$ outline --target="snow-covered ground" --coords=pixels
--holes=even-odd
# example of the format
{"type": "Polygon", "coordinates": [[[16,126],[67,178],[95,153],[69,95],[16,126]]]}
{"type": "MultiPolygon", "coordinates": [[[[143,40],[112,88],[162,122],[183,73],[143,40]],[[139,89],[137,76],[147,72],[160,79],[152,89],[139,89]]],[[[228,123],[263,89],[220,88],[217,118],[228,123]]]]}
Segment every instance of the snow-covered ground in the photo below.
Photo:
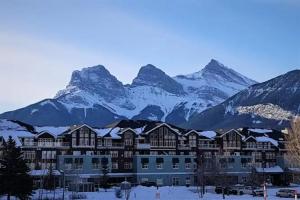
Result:
{"type": "MultiPolygon", "coordinates": [[[[195,200],[199,199],[206,200],[221,200],[223,195],[214,193],[213,189],[208,189],[207,193],[205,194],[203,198],[200,198],[194,187],[174,187],[170,186],[160,187],[157,191],[156,187],[147,187],[140,186],[132,188],[130,196],[130,200],[191,200],[195,200]]],[[[92,192],[78,193],[81,194],[86,195],[86,199],[105,200],[125,200],[124,195],[122,199],[115,198],[115,189],[110,189],[106,192],[103,190],[96,192],[92,192]]],[[[256,200],[263,199],[263,197],[254,197],[251,195],[233,195],[227,196],[226,194],[225,199],[232,200],[256,200]]],[[[268,200],[278,200],[283,198],[276,197],[276,192],[281,188],[276,188],[268,188],[268,200]]],[[[53,199],[53,192],[49,192],[43,191],[43,199],[53,199]]],[[[56,191],[55,199],[62,199],[62,191],[56,191]]],[[[38,191],[34,194],[33,199],[39,199],[41,193],[38,191]]],[[[65,192],[65,199],[69,199],[69,195],[71,195],[71,192],[65,192]]],[[[292,187],[300,191],[300,186],[296,187],[292,187]]],[[[6,198],[2,197],[1,200],[6,198]]],[[[294,199],[293,197],[289,199],[294,199]]]]}

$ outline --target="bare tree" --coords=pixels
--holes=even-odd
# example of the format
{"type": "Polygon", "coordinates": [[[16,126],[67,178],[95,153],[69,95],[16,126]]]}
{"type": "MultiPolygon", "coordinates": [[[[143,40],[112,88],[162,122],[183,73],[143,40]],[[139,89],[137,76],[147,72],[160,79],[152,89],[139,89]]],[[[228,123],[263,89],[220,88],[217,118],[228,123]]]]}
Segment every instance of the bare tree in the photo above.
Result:
{"type": "Polygon", "coordinates": [[[288,157],[294,164],[294,162],[298,164],[299,162],[300,164],[300,117],[296,117],[292,120],[291,124],[291,128],[288,130],[288,134],[286,136],[287,144],[286,142],[286,147],[288,151],[288,157]]]}
{"type": "Polygon", "coordinates": [[[223,199],[225,199],[225,195],[228,191],[227,188],[229,187],[230,183],[229,175],[226,173],[226,169],[228,165],[228,161],[227,158],[215,156],[213,156],[209,161],[208,166],[209,164],[209,168],[207,169],[206,170],[207,178],[206,176],[206,181],[212,183],[217,187],[221,187],[222,189],[222,193],[223,199]]]}
{"type": "Polygon", "coordinates": [[[300,167],[300,117],[298,116],[299,117],[295,117],[291,122],[291,127],[292,128],[288,129],[288,134],[286,134],[285,138],[287,142],[286,143],[286,149],[288,150],[286,158],[290,165],[290,166],[295,167],[300,167]]]}
{"type": "Polygon", "coordinates": [[[197,184],[197,190],[199,197],[199,198],[203,198],[205,191],[205,165],[205,161],[203,153],[204,152],[198,151],[196,161],[197,166],[196,170],[197,184]]]}

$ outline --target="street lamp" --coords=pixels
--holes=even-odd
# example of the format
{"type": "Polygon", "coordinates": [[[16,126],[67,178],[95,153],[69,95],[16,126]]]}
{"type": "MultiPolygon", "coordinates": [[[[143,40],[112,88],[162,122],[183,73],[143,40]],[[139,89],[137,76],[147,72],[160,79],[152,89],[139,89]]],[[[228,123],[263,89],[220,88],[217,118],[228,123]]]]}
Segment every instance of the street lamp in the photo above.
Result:
{"type": "Polygon", "coordinates": [[[123,190],[125,194],[125,199],[128,200],[129,200],[131,189],[131,183],[125,180],[125,182],[124,180],[121,184],[121,190],[123,190]]]}

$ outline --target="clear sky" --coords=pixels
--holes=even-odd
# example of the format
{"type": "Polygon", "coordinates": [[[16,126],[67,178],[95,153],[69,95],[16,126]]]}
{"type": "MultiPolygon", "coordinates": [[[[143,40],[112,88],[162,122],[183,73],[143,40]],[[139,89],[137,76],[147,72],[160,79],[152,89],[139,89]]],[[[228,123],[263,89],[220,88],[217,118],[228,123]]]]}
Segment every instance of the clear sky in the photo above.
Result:
{"type": "Polygon", "coordinates": [[[0,112],[16,109],[46,98],[53,97],[58,90],[64,88],[68,82],[73,70],[95,65],[102,64],[123,83],[130,83],[138,72],[140,66],[150,63],[155,65],[171,76],[199,71],[213,58],[241,73],[253,79],[261,82],[288,71],[300,67],[300,1],[296,0],[226,0],[222,1],[206,0],[100,0],[95,1],[91,0],[54,0],[48,1],[16,0],[0,0],[0,112]]]}

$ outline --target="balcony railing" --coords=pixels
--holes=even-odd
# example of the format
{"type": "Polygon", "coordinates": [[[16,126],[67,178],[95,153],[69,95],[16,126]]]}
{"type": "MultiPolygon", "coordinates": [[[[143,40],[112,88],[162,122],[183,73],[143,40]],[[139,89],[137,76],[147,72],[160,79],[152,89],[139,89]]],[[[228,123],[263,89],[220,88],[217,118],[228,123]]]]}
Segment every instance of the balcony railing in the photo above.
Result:
{"type": "Polygon", "coordinates": [[[44,142],[32,142],[28,143],[23,143],[22,147],[68,147],[69,145],[69,143],[67,142],[54,142],[50,143],[44,142]]]}
{"type": "Polygon", "coordinates": [[[38,142],[38,146],[41,147],[65,147],[69,146],[69,143],[67,142],[56,142],[50,143],[38,142]]]}
{"type": "Polygon", "coordinates": [[[37,142],[25,142],[25,144],[24,142],[22,146],[25,147],[32,147],[37,146],[37,142]]]}
{"type": "Polygon", "coordinates": [[[178,145],[178,149],[183,150],[188,150],[192,148],[188,145],[178,145]]]}
{"type": "Polygon", "coordinates": [[[124,144],[122,143],[112,143],[113,144],[109,147],[111,148],[123,148],[124,146],[124,144]]]}
{"type": "Polygon", "coordinates": [[[149,143],[137,143],[136,146],[137,149],[150,149],[150,147],[151,147],[149,143]]]}
{"type": "Polygon", "coordinates": [[[199,144],[198,147],[200,149],[207,149],[218,148],[217,144],[199,144]]]}
{"type": "Polygon", "coordinates": [[[242,147],[240,146],[242,145],[238,144],[233,143],[235,144],[227,143],[223,143],[223,148],[226,149],[239,149],[242,147]]]}

